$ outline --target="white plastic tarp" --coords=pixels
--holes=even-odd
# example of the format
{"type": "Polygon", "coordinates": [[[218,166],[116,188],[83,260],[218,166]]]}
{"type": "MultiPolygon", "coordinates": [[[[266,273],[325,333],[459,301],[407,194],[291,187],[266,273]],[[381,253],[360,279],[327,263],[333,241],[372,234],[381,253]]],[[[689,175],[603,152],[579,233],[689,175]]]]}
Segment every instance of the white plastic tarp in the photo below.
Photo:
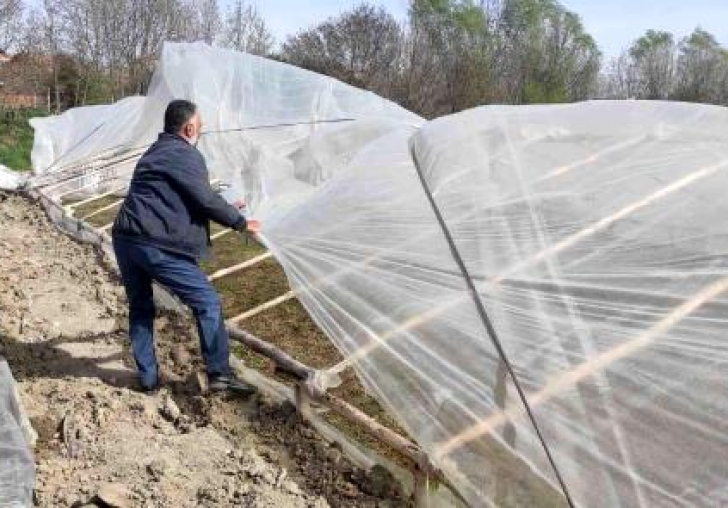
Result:
{"type": "Polygon", "coordinates": [[[26,508],[32,506],[32,495],[34,484],[34,464],[32,452],[24,431],[23,419],[16,390],[16,385],[7,363],[4,358],[0,357],[0,506],[8,508],[26,508]]]}
{"type": "Polygon", "coordinates": [[[276,62],[196,44],[166,46],[149,94],[131,116],[108,114],[104,136],[91,133],[95,122],[62,133],[44,120],[34,124],[44,144],[35,144],[34,161],[64,159],[52,172],[119,145],[132,147],[153,141],[168,99],[184,96],[200,104],[208,130],[228,130],[204,136],[200,145],[214,176],[234,184],[233,195],[245,197],[264,224],[264,239],[284,268],[302,303],[347,359],[327,371],[331,376],[352,365],[368,390],[378,398],[473,506],[565,506],[565,490],[579,507],[710,507],[728,504],[728,373],[728,352],[723,339],[728,317],[728,208],[728,112],[725,108],[660,102],[594,102],[570,105],[480,108],[427,123],[392,103],[326,78],[276,62]],[[239,128],[284,123],[300,124],[288,128],[227,131],[239,128]],[[464,269],[469,274],[484,314],[468,289],[464,269]],[[339,118],[356,120],[338,124],[302,124],[339,118]],[[72,147],[77,156],[54,151],[49,146],[72,147]],[[532,413],[530,418],[516,389],[516,380],[532,413]]]}
{"type": "Polygon", "coordinates": [[[26,181],[26,175],[22,173],[10,169],[0,164],[0,190],[16,190],[26,181]]]}

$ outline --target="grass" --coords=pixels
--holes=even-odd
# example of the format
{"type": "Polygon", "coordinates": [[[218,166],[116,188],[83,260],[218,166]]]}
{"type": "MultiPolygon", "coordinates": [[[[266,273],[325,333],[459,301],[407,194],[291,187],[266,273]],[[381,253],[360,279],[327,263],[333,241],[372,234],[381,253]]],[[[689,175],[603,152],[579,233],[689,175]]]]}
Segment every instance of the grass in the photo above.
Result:
{"type": "MultiPolygon", "coordinates": [[[[212,256],[202,262],[202,268],[208,273],[212,273],[218,270],[226,268],[257,256],[265,252],[265,248],[251,240],[247,240],[239,234],[234,232],[229,233],[213,241],[212,256]]],[[[219,226],[211,227],[211,234],[214,234],[225,229],[219,226]]]]}
{"type": "MultiPolygon", "coordinates": [[[[84,205],[79,206],[74,209],[74,217],[82,218],[100,209],[118,202],[123,198],[114,195],[104,197],[84,205]]],[[[86,221],[96,227],[101,227],[114,221],[118,212],[120,204],[95,215],[86,221]]]]}
{"type": "Polygon", "coordinates": [[[19,111],[0,111],[0,164],[4,165],[11,169],[22,171],[31,170],[31,154],[34,137],[34,132],[28,121],[31,117],[46,116],[46,112],[38,110],[23,110],[19,111]]]}

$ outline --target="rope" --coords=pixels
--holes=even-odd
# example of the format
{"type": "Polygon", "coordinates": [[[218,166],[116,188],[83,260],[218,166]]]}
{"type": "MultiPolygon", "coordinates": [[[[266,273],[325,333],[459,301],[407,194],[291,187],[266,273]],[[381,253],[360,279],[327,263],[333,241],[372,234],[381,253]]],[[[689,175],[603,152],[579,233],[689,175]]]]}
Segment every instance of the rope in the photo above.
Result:
{"type": "Polygon", "coordinates": [[[96,133],[100,129],[104,126],[106,122],[103,122],[97,126],[85,136],[82,138],[55,160],[47,167],[43,171],[44,174],[51,168],[57,164],[70,153],[96,133]]]}
{"type": "Polygon", "coordinates": [[[254,130],[259,130],[307,125],[326,124],[350,122],[357,120],[353,118],[339,118],[337,119],[333,119],[309,121],[286,123],[264,125],[260,125],[229,129],[207,131],[203,131],[200,135],[215,134],[233,132],[238,132],[254,130]]]}
{"type": "Polygon", "coordinates": [[[410,155],[416,169],[420,182],[445,237],[454,260],[458,266],[467,286],[480,318],[498,354],[514,384],[519,397],[524,406],[529,419],[543,448],[549,462],[570,508],[576,508],[572,498],[559,469],[556,464],[550,449],[545,440],[524,392],[493,325],[490,319],[465,263],[456,245],[453,237],[427,184],[414,148],[414,142],[410,142],[410,155]]]}
{"type": "MultiPolygon", "coordinates": [[[[248,126],[239,128],[218,130],[206,131],[201,132],[200,136],[211,134],[220,134],[225,133],[290,127],[306,125],[327,124],[342,123],[356,121],[354,118],[338,118],[333,119],[310,121],[248,126]]],[[[87,135],[81,139],[49,165],[44,171],[44,176],[48,169],[56,165],[83,142],[87,140],[101,128],[106,124],[102,123],[95,128],[87,135]]],[[[150,147],[151,143],[127,149],[120,153],[114,155],[118,157],[130,152],[150,147]]],[[[87,161],[92,161],[97,156],[90,156],[75,162],[75,164],[80,165],[87,161]]],[[[116,145],[106,150],[112,150],[125,145],[116,145]]],[[[61,182],[66,180],[60,180],[61,182]]]]}

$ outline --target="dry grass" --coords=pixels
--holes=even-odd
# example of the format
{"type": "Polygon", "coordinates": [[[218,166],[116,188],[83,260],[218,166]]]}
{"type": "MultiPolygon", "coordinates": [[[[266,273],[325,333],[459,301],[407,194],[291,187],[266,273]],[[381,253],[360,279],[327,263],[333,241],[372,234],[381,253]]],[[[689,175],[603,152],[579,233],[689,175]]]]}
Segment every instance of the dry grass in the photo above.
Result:
{"type": "MultiPolygon", "coordinates": [[[[120,201],[121,198],[117,196],[107,196],[91,202],[74,208],[74,216],[80,219],[100,209],[120,201]]],[[[120,206],[120,202],[119,205],[104,211],[86,220],[90,224],[96,227],[101,227],[113,222],[118,212],[120,206]]],[[[64,205],[72,204],[75,201],[64,201],[64,205]]]]}
{"type": "MultiPolygon", "coordinates": [[[[203,261],[201,265],[203,269],[208,273],[212,273],[218,270],[229,267],[255,257],[265,252],[265,248],[254,241],[243,236],[236,232],[230,232],[214,241],[210,258],[203,261]]],[[[211,235],[223,230],[224,228],[218,226],[211,229],[211,235]]]]}

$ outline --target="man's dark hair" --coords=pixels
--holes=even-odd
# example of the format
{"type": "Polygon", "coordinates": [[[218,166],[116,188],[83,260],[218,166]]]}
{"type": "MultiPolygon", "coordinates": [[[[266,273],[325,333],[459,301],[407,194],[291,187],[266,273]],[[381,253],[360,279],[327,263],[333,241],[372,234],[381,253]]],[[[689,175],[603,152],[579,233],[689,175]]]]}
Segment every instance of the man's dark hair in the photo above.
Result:
{"type": "Polygon", "coordinates": [[[197,106],[192,102],[185,100],[173,100],[168,105],[165,112],[164,121],[164,132],[172,134],[178,134],[182,128],[194,115],[197,110],[197,106]]]}

